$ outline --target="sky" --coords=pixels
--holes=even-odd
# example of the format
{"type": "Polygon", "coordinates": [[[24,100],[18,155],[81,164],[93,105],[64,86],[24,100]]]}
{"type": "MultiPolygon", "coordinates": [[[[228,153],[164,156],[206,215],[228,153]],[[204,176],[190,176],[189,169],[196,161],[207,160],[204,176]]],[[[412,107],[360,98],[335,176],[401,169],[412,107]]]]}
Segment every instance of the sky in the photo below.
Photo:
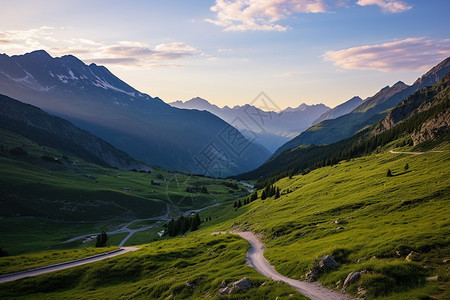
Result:
{"type": "Polygon", "coordinates": [[[162,1],[142,0],[73,0],[21,1],[2,1],[0,15],[0,53],[18,55],[42,48],[55,57],[73,54],[88,64],[93,63],[106,66],[117,76],[138,90],[168,102],[201,97],[219,106],[231,106],[252,103],[261,92],[265,93],[279,109],[298,106],[302,103],[313,104],[324,103],[332,108],[356,95],[364,98],[371,96],[384,87],[400,80],[410,85],[426,71],[450,55],[450,0],[415,1],[411,0],[207,0],[166,0],[162,1]]]}

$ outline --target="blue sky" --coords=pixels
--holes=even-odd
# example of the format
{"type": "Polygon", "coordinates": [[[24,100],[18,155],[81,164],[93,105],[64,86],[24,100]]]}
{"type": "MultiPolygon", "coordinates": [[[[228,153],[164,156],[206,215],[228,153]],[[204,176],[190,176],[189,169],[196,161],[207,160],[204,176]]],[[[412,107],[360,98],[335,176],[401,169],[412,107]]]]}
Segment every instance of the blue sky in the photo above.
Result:
{"type": "Polygon", "coordinates": [[[93,62],[107,66],[111,71],[134,87],[153,96],[159,96],[165,101],[186,100],[198,96],[220,106],[249,104],[263,90],[280,108],[297,106],[303,102],[310,104],[322,103],[333,107],[356,95],[365,98],[372,95],[386,85],[391,85],[400,80],[410,84],[428,69],[450,55],[450,1],[444,0],[417,1],[407,0],[284,0],[140,1],[83,1],[48,0],[44,1],[8,1],[2,4],[0,23],[0,53],[21,54],[42,48],[54,56],[73,54],[87,63],[93,62]]]}

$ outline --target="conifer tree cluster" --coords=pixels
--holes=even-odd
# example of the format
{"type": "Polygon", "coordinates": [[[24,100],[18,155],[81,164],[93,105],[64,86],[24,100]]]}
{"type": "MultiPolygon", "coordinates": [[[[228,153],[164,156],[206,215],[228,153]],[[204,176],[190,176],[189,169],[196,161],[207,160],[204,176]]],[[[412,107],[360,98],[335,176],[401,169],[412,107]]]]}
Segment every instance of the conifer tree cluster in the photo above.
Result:
{"type": "Polygon", "coordinates": [[[227,187],[237,190],[239,189],[239,188],[236,182],[230,182],[224,181],[222,184],[227,187]]]}
{"type": "Polygon", "coordinates": [[[233,207],[236,208],[238,208],[244,205],[246,205],[258,199],[258,195],[256,190],[250,197],[244,199],[243,204],[240,199],[239,201],[235,202],[234,203],[233,207]]]}
{"type": "Polygon", "coordinates": [[[191,193],[201,193],[208,194],[207,188],[204,186],[201,187],[197,186],[189,186],[186,188],[186,192],[191,193]]]}
{"type": "Polygon", "coordinates": [[[265,189],[263,191],[261,196],[261,200],[265,200],[265,199],[270,197],[275,196],[275,200],[276,199],[280,197],[280,188],[277,187],[273,185],[266,185],[265,189]]]}
{"type": "Polygon", "coordinates": [[[108,240],[106,232],[102,231],[102,233],[98,235],[97,234],[96,241],[96,247],[104,247],[106,246],[107,238],[108,240]]]}
{"type": "Polygon", "coordinates": [[[201,223],[200,217],[198,213],[197,213],[193,216],[188,216],[186,217],[182,215],[177,219],[176,220],[172,219],[168,224],[167,229],[167,234],[172,237],[177,235],[186,233],[188,230],[193,231],[197,230],[199,227],[201,223]]]}

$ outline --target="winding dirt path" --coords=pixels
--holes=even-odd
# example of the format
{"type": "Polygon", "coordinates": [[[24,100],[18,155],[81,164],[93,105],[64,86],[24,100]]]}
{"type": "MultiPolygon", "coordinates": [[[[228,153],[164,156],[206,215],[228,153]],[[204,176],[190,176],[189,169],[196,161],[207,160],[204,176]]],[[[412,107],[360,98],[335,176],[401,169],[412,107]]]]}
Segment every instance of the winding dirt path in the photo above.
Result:
{"type": "Polygon", "coordinates": [[[263,244],[259,240],[252,232],[232,232],[239,235],[250,243],[251,247],[247,254],[247,264],[257,270],[261,274],[274,280],[283,282],[293,287],[305,296],[313,300],[349,300],[354,298],[344,294],[325,288],[319,283],[310,283],[289,278],[278,273],[270,263],[265,258],[263,254],[265,249],[263,244]]]}
{"type": "Polygon", "coordinates": [[[389,150],[390,153],[397,154],[402,154],[417,155],[421,155],[427,153],[441,153],[446,152],[448,151],[438,150],[431,150],[423,152],[402,152],[391,150],[389,150]]]}
{"type": "Polygon", "coordinates": [[[122,248],[112,251],[88,257],[80,259],[70,261],[42,267],[31,269],[9,274],[1,275],[0,278],[0,284],[6,282],[14,281],[22,278],[35,276],[43,274],[57,271],[78,266],[91,263],[124,254],[129,252],[138,250],[140,248],[134,247],[122,247],[122,248]]]}

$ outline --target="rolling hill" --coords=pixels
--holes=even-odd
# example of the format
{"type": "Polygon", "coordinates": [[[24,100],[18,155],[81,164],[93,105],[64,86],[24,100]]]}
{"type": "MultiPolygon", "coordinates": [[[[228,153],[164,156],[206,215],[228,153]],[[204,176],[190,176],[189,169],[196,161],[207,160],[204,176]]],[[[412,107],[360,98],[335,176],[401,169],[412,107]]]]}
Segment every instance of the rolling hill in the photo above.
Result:
{"type": "Polygon", "coordinates": [[[53,116],[36,107],[26,104],[3,95],[0,95],[0,128],[14,132],[27,138],[41,145],[65,151],[90,162],[105,166],[128,170],[135,169],[149,171],[150,167],[133,159],[123,152],[115,148],[106,142],[84,130],[80,129],[69,122],[61,118],[53,116]]]}

